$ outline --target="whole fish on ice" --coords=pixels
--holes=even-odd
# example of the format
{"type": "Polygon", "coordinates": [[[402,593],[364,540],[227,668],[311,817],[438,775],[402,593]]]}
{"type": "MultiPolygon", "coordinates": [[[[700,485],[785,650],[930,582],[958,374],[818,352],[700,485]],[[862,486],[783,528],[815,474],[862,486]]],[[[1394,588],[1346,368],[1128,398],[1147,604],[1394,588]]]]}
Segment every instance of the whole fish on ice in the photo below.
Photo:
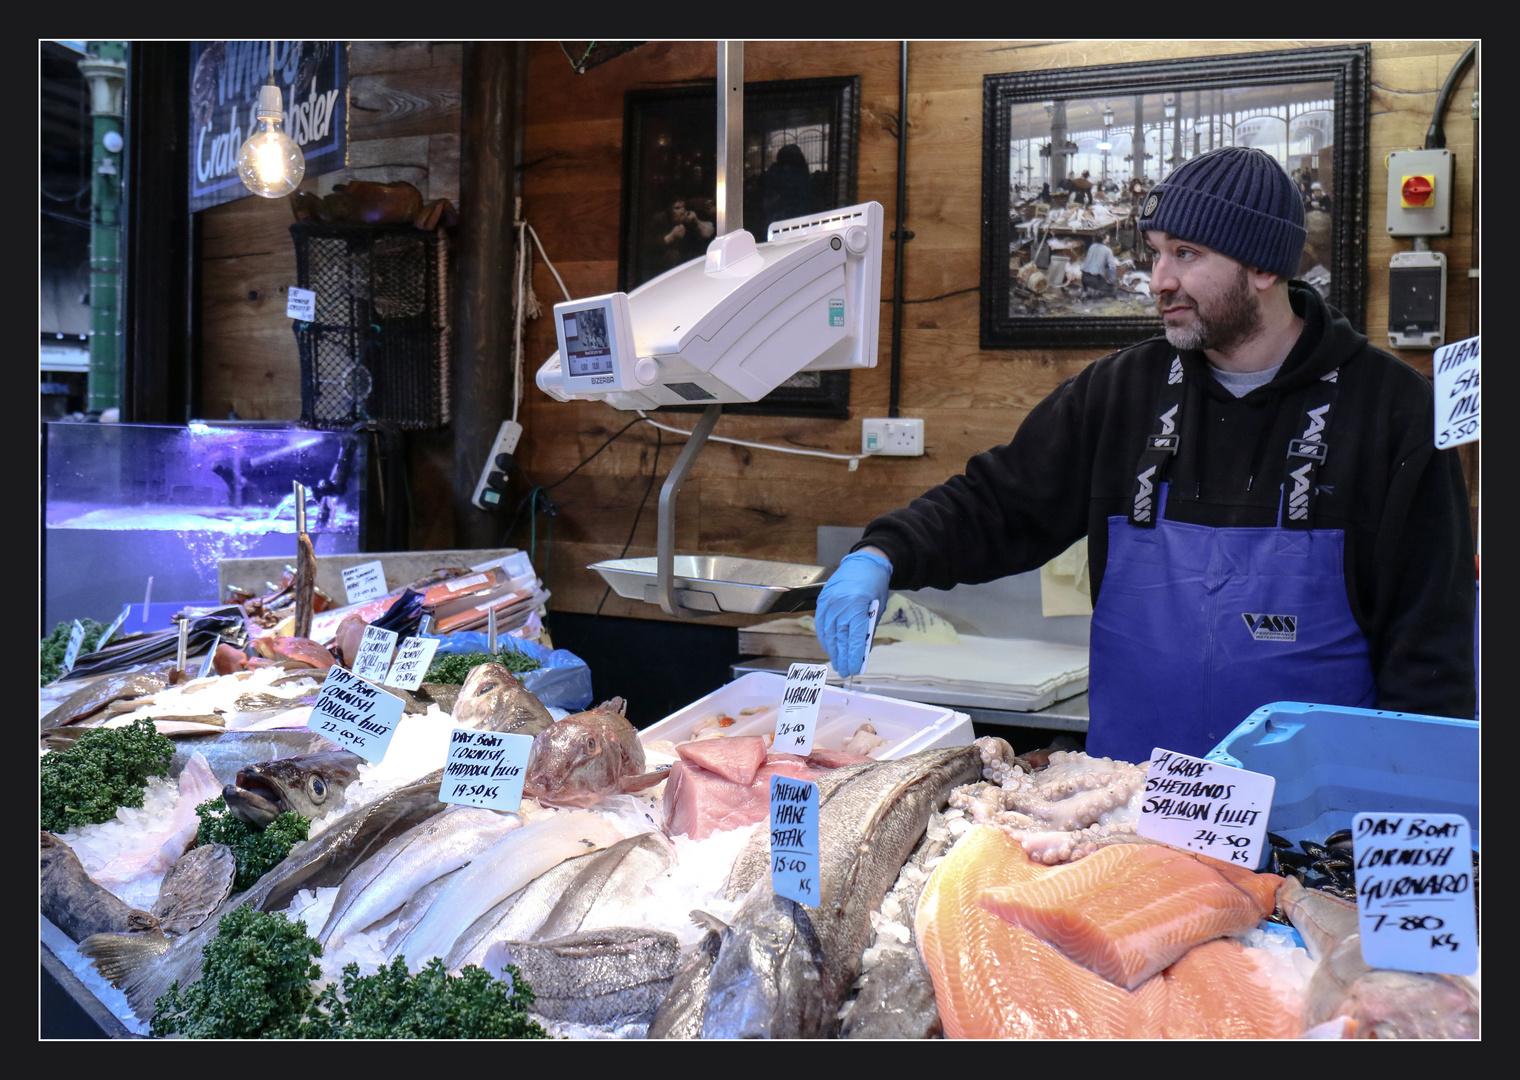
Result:
{"type": "Polygon", "coordinates": [[[553,717],[535,695],[500,662],[481,663],[472,669],[460,689],[452,707],[452,717],[456,725],[488,731],[535,736],[553,724],[553,717]]]}
{"type": "Polygon", "coordinates": [[[625,701],[620,697],[609,700],[589,711],[568,715],[536,735],[528,761],[523,793],[551,806],[589,808],[611,794],[636,792],[664,781],[665,771],[645,772],[646,758],[635,727],[624,717],[625,701]]]}
{"type": "Polygon", "coordinates": [[[1318,962],[1305,993],[1305,1023],[1312,1028],[1340,1019],[1346,1037],[1389,1039],[1475,1039],[1479,1037],[1479,994],[1472,981],[1462,976],[1371,968],[1362,958],[1357,905],[1303,884],[1290,875],[1279,891],[1279,905],[1303,938],[1308,953],[1318,962]]]}
{"type": "Polygon", "coordinates": [[[307,818],[321,817],[342,806],[346,789],[359,778],[359,768],[364,759],[346,750],[330,750],[255,763],[238,771],[235,781],[223,788],[222,795],[232,813],[245,822],[263,828],[281,813],[292,812],[307,818]]]}

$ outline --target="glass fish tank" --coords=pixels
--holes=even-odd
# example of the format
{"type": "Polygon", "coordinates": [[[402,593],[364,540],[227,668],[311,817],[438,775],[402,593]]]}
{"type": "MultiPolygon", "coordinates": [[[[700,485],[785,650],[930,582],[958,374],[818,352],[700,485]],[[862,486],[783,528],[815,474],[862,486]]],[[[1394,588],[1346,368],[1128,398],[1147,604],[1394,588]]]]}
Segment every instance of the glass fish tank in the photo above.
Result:
{"type": "MultiPolygon", "coordinates": [[[[367,475],[364,440],[354,433],[310,430],[286,422],[194,421],[186,425],[166,425],[59,422],[43,424],[42,634],[50,632],[58,623],[87,618],[109,624],[126,604],[217,603],[218,562],[230,558],[286,556],[294,566],[297,550],[296,482],[305,488],[305,528],[318,555],[363,552],[364,483],[367,475]]],[[[239,583],[261,592],[265,582],[239,583]]]]}

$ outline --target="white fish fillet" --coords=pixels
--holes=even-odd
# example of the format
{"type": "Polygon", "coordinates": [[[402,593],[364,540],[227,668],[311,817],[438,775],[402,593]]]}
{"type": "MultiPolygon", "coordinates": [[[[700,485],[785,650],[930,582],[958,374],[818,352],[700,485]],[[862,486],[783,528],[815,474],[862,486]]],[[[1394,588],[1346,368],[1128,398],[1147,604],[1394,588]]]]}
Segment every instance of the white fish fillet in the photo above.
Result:
{"type": "Polygon", "coordinates": [[[107,889],[116,890],[144,875],[165,873],[184,852],[195,837],[199,827],[199,819],[195,811],[197,806],[220,796],[223,786],[213,773],[204,756],[197,750],[179,776],[179,796],[168,822],[164,828],[142,835],[137,843],[96,870],[90,877],[107,889]]]}
{"type": "Polygon", "coordinates": [[[398,944],[393,955],[404,955],[409,969],[418,970],[432,958],[446,956],[457,938],[478,918],[503,899],[570,856],[604,848],[624,838],[623,832],[597,814],[583,811],[567,811],[526,824],[508,834],[454,876],[410,934],[398,944]]]}

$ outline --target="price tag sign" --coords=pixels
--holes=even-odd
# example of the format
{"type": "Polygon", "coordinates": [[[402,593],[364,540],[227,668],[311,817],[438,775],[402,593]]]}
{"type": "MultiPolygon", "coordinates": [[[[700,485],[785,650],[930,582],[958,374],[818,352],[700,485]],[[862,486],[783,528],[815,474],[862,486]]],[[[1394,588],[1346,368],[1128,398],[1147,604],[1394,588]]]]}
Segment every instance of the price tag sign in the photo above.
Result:
{"type": "Polygon", "coordinates": [[[531,735],[493,732],[457,727],[452,731],[448,755],[439,797],[442,802],[483,807],[506,812],[516,812],[520,806],[528,758],[534,739],[531,735]]]}
{"type": "Polygon", "coordinates": [[[440,642],[437,638],[427,639],[414,636],[404,641],[399,648],[388,672],[382,681],[386,685],[408,690],[417,689],[429,668],[440,642]]]}
{"type": "Polygon", "coordinates": [[[382,563],[378,560],[342,569],[343,582],[348,604],[355,604],[382,597],[387,593],[382,563]]]}
{"type": "Polygon", "coordinates": [[[867,669],[874,639],[874,635],[880,611],[880,602],[874,598],[868,605],[868,627],[865,652],[862,658],[861,667],[857,675],[864,674],[867,669]]]}
{"type": "Polygon", "coordinates": [[[817,784],[772,774],[770,786],[770,845],[772,861],[772,886],[775,893],[807,906],[817,907],[819,900],[818,788],[817,784]]]}
{"type": "Polygon", "coordinates": [[[1403,814],[1358,812],[1353,819],[1353,841],[1362,957],[1370,967],[1422,972],[1467,975],[1475,973],[1478,967],[1470,827],[1464,816],[1453,814],[1403,814]]]}
{"type": "Polygon", "coordinates": [[[1434,444],[1438,449],[1478,440],[1480,436],[1480,336],[1441,347],[1433,356],[1435,419],[1434,444]]]}
{"type": "Polygon", "coordinates": [[[404,708],[402,699],[384,691],[336,665],[329,670],[321,691],[311,711],[306,727],[351,750],[369,762],[376,763],[382,760],[404,708]]]}
{"type": "Polygon", "coordinates": [[[77,660],[85,633],[82,623],[76,618],[73,622],[66,651],[62,663],[62,669],[65,674],[71,671],[77,660]]]}
{"type": "Polygon", "coordinates": [[[315,291],[290,286],[287,293],[287,317],[293,319],[306,322],[312,322],[315,318],[315,291]]]}
{"type": "Polygon", "coordinates": [[[811,751],[820,699],[828,668],[826,664],[793,663],[789,666],[773,746],[775,752],[796,754],[806,756],[811,751]]]}
{"type": "Polygon", "coordinates": [[[104,647],[120,629],[129,614],[131,605],[128,603],[123,605],[122,610],[116,618],[107,628],[98,640],[94,650],[97,651],[104,647]]]}
{"type": "Polygon", "coordinates": [[[1276,779],[1270,776],[1158,748],[1151,756],[1137,828],[1139,835],[1253,869],[1259,865],[1276,779]]]}
{"type": "Polygon", "coordinates": [[[397,632],[371,625],[366,627],[351,668],[352,674],[366,680],[379,683],[385,681],[391,666],[392,655],[395,650],[398,636],[397,632]]]}

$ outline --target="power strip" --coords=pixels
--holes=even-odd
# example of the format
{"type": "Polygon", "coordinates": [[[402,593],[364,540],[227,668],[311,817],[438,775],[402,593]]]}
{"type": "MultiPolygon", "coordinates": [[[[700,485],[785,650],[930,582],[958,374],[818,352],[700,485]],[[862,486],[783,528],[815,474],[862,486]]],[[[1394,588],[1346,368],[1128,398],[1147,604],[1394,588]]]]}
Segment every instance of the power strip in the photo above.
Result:
{"type": "Polygon", "coordinates": [[[501,492],[490,486],[490,481],[496,476],[505,481],[505,472],[497,460],[500,455],[513,453],[518,445],[523,429],[520,424],[512,420],[503,420],[478,480],[471,502],[482,510],[496,509],[500,505],[501,492]]]}

